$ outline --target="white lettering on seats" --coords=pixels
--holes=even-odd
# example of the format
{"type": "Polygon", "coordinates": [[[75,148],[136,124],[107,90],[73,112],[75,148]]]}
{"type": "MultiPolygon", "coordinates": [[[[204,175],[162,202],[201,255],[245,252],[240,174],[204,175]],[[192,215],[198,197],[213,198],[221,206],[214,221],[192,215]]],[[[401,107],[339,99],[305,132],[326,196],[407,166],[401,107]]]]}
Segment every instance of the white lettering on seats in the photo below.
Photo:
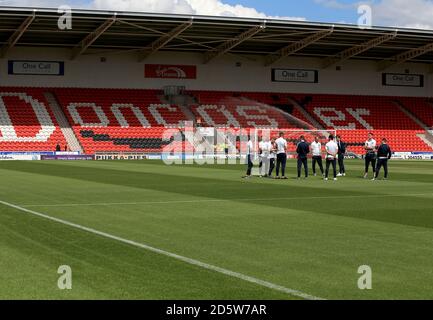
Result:
{"type": "Polygon", "coordinates": [[[327,127],[336,129],[341,130],[352,130],[356,129],[356,124],[354,123],[348,123],[344,126],[340,126],[335,124],[335,121],[345,121],[346,117],[344,113],[343,112],[332,107],[316,107],[313,112],[327,125],[327,127]],[[325,112],[332,112],[336,114],[327,116],[329,115],[322,114],[325,112]]]}
{"type": "Polygon", "coordinates": [[[160,105],[158,104],[152,104],[149,106],[149,110],[152,115],[158,124],[168,128],[174,128],[181,127],[183,126],[181,120],[177,123],[167,123],[158,110],[159,109],[166,109],[171,112],[175,112],[177,111],[176,107],[173,107],[167,104],[160,105]]]}
{"type": "Polygon", "coordinates": [[[247,121],[248,125],[253,127],[268,128],[277,128],[279,127],[278,122],[274,119],[273,119],[266,115],[267,111],[263,108],[259,106],[237,106],[236,110],[238,114],[244,117],[248,120],[264,120],[270,123],[268,124],[270,125],[259,125],[254,121],[247,121]],[[247,111],[256,111],[262,114],[263,115],[260,115],[248,114],[247,111]]]}
{"type": "Polygon", "coordinates": [[[347,112],[351,114],[356,120],[368,130],[373,130],[373,127],[361,116],[364,115],[370,115],[370,110],[363,108],[351,109],[353,108],[346,108],[347,112]]]}
{"type": "Polygon", "coordinates": [[[132,104],[113,104],[111,108],[111,110],[115,117],[118,122],[122,128],[128,128],[131,126],[125,118],[120,109],[124,109],[127,108],[131,109],[134,114],[137,118],[142,126],[145,128],[150,128],[151,126],[149,122],[144,115],[140,109],[132,104]]]}
{"type": "Polygon", "coordinates": [[[47,142],[56,129],[51,117],[44,104],[24,93],[17,93],[5,92],[0,94],[0,129],[2,136],[0,138],[0,142],[47,142]],[[18,137],[16,131],[8,113],[6,105],[2,97],[16,97],[31,105],[42,129],[33,137],[18,137]]]}
{"type": "Polygon", "coordinates": [[[80,126],[85,127],[106,127],[109,125],[109,121],[106,115],[100,106],[98,106],[94,103],[70,103],[67,107],[68,110],[72,118],[76,124],[80,124],[80,126]],[[78,110],[80,108],[89,108],[89,107],[93,109],[99,120],[99,123],[84,123],[84,122],[78,110]]]}
{"type": "Polygon", "coordinates": [[[209,125],[213,127],[226,127],[231,126],[236,127],[240,127],[239,123],[230,112],[230,111],[227,110],[225,106],[221,106],[219,107],[216,105],[202,105],[198,107],[197,106],[197,111],[200,115],[207,123],[209,125]],[[227,122],[223,124],[224,123],[216,124],[215,122],[206,110],[215,110],[223,114],[227,120],[227,122]]]}

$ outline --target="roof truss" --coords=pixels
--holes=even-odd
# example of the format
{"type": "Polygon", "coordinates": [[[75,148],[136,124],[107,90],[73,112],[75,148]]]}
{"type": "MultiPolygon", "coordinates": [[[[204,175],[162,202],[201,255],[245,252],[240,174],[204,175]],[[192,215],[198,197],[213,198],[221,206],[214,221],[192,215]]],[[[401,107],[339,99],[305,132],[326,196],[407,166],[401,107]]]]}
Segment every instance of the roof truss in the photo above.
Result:
{"type": "Polygon", "coordinates": [[[269,66],[288,56],[293,54],[312,44],[329,35],[333,33],[334,28],[329,29],[317,32],[307,37],[289,45],[281,49],[276,52],[269,55],[265,58],[265,66],[269,66]]]}
{"type": "Polygon", "coordinates": [[[421,47],[410,50],[394,56],[389,59],[384,60],[379,63],[378,66],[378,71],[383,71],[391,67],[408,61],[417,57],[433,51],[433,43],[431,43],[421,47]]]}
{"type": "Polygon", "coordinates": [[[11,49],[16,45],[19,40],[35,19],[35,11],[33,11],[33,14],[27,17],[18,28],[11,36],[8,40],[3,46],[0,50],[0,57],[2,58],[6,57],[6,56],[10,49],[11,49]]]}
{"type": "Polygon", "coordinates": [[[147,47],[139,51],[139,62],[143,61],[146,58],[160,50],[171,41],[177,37],[186,30],[193,24],[193,20],[191,18],[191,20],[176,27],[169,32],[165,34],[164,34],[159,38],[153,42],[147,47]]]}
{"type": "Polygon", "coordinates": [[[349,59],[362,53],[368,50],[378,46],[385,42],[393,39],[397,37],[397,31],[392,33],[388,33],[381,36],[360,44],[356,45],[341,52],[335,55],[324,59],[323,64],[323,68],[327,68],[337,63],[339,63],[349,59]]]}
{"type": "Polygon", "coordinates": [[[86,51],[99,37],[115,23],[116,19],[116,14],[110,18],[105,21],[95,30],[91,33],[86,36],[83,40],[72,49],[72,53],[71,60],[75,59],[86,51]]]}
{"type": "Polygon", "coordinates": [[[210,50],[205,53],[205,58],[204,63],[207,64],[212,60],[220,56],[225,54],[243,42],[249,39],[266,28],[265,24],[261,24],[261,25],[253,27],[250,29],[244,32],[238,36],[223,43],[214,49],[210,50]]]}

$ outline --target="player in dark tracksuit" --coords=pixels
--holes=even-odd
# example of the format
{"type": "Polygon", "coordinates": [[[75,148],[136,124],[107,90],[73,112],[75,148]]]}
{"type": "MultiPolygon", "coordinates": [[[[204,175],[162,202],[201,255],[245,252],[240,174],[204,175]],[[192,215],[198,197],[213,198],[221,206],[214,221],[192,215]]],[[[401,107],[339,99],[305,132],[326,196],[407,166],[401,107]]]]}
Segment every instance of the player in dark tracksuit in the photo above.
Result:
{"type": "Polygon", "coordinates": [[[301,140],[298,145],[296,151],[298,155],[297,168],[298,179],[300,179],[302,166],[304,166],[305,174],[305,178],[308,178],[308,163],[307,161],[310,150],[309,146],[306,142],[304,136],[301,136],[300,139],[301,140]]]}
{"type": "Polygon", "coordinates": [[[384,179],[386,180],[388,177],[388,160],[391,159],[392,153],[391,149],[390,148],[387,143],[387,139],[383,138],[385,139],[382,139],[382,143],[378,149],[377,154],[377,164],[375,174],[373,180],[375,180],[378,178],[380,171],[383,165],[384,171],[384,179]]]}
{"type": "Polygon", "coordinates": [[[338,153],[338,159],[339,171],[339,175],[337,176],[345,176],[346,174],[345,170],[344,159],[346,152],[346,143],[345,143],[341,140],[341,136],[338,135],[337,137],[338,153]]]}

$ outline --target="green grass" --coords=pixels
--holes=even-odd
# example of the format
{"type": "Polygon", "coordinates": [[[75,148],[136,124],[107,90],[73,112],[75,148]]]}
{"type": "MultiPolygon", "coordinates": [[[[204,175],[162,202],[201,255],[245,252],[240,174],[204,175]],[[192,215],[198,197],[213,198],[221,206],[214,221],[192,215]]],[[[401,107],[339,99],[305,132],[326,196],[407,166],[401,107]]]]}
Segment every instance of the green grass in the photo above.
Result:
{"type": "MultiPolygon", "coordinates": [[[[159,162],[1,162],[0,167],[0,199],[35,211],[227,269],[312,295],[328,299],[433,299],[433,162],[391,162],[391,180],[373,182],[361,178],[362,161],[349,161],[347,165],[349,176],[336,182],[325,182],[320,179],[278,181],[255,178],[247,181],[240,179],[245,166],[167,166],[159,162]],[[370,265],[373,271],[373,290],[363,291],[357,288],[358,268],[362,265],[370,265]]],[[[17,210],[0,204],[0,299],[295,299],[289,295],[208,270],[17,210]],[[71,265],[73,273],[73,289],[64,291],[57,289],[57,268],[61,265],[71,265]]],[[[289,162],[289,173],[294,173],[294,162],[289,162]]]]}

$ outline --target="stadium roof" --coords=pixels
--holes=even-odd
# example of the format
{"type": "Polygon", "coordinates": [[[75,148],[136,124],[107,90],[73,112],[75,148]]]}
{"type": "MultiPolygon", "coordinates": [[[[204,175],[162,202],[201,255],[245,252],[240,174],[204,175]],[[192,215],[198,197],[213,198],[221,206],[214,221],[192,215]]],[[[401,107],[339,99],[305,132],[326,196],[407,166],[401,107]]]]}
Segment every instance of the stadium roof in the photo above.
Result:
{"type": "Polygon", "coordinates": [[[408,61],[433,64],[433,31],[423,30],[374,27],[363,30],[355,25],[335,24],[281,20],[163,14],[85,10],[73,10],[72,30],[60,30],[57,23],[60,16],[56,9],[0,7],[0,56],[5,58],[12,47],[50,47],[71,49],[71,60],[82,54],[122,53],[126,51],[137,52],[137,56],[140,61],[158,51],[194,52],[203,54],[203,61],[207,63],[223,54],[247,55],[262,55],[264,64],[271,65],[282,58],[288,56],[314,57],[322,58],[323,67],[328,67],[347,59],[361,59],[378,61],[378,69],[383,70],[392,65],[408,61]]]}

